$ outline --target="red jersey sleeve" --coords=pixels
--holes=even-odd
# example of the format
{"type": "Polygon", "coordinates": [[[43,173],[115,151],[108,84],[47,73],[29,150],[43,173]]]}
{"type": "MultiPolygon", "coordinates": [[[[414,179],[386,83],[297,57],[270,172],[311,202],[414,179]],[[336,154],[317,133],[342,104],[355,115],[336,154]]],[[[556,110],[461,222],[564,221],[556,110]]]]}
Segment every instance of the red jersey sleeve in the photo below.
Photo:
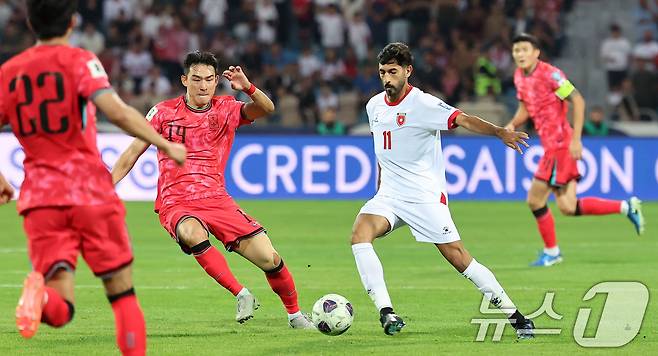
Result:
{"type": "Polygon", "coordinates": [[[93,53],[88,51],[83,51],[79,61],[79,65],[76,66],[79,80],[78,93],[85,98],[93,99],[93,97],[98,91],[111,88],[107,75],[101,63],[93,53]]]}
{"type": "Polygon", "coordinates": [[[229,116],[228,119],[229,124],[232,129],[236,129],[241,126],[250,124],[254,121],[244,118],[242,114],[242,108],[246,103],[239,101],[232,97],[228,96],[221,102],[220,105],[223,111],[227,112],[229,116]]]}
{"type": "Polygon", "coordinates": [[[567,78],[565,74],[558,68],[551,66],[547,66],[547,71],[543,74],[545,74],[545,80],[549,83],[551,91],[560,99],[563,100],[567,98],[575,89],[573,85],[567,78]]]}
{"type": "Polygon", "coordinates": [[[161,113],[158,107],[158,105],[152,107],[146,115],[146,118],[149,122],[152,127],[159,133],[161,133],[161,113]]]}

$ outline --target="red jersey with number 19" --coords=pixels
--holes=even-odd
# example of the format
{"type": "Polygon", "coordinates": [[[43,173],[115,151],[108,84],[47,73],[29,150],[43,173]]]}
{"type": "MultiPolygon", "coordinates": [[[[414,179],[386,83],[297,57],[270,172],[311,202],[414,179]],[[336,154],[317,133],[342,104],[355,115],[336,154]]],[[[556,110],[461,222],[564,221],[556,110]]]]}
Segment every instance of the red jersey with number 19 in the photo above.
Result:
{"type": "Polygon", "coordinates": [[[21,214],[32,208],[50,206],[100,205],[118,200],[109,172],[102,161],[96,145],[95,107],[91,100],[102,91],[111,89],[106,73],[94,54],[86,50],[63,45],[40,45],[29,48],[0,66],[0,126],[10,124],[25,153],[24,167],[25,173],[17,208],[21,214]]]}
{"type": "Polygon", "coordinates": [[[162,152],[158,151],[159,170],[158,195],[155,204],[155,211],[158,212],[174,205],[192,200],[228,196],[225,185],[224,171],[234,139],[236,129],[240,126],[252,123],[241,116],[241,110],[244,103],[231,96],[214,96],[206,109],[197,110],[186,104],[185,95],[158,103],[146,116],[155,130],[168,140],[186,145],[188,151],[186,164],[181,168],[162,152]]]}

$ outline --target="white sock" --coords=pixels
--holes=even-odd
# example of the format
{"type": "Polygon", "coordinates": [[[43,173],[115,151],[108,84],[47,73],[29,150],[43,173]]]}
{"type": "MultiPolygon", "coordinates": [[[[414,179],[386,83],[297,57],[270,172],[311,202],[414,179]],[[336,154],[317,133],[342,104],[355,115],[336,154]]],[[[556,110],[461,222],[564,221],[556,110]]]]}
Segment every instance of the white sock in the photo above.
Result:
{"type": "Polygon", "coordinates": [[[244,296],[249,295],[251,294],[249,290],[245,287],[243,287],[240,291],[236,296],[236,297],[240,297],[244,296]]]}
{"type": "Polygon", "coordinates": [[[557,245],[551,248],[544,248],[544,253],[548,254],[550,256],[554,257],[559,255],[560,254],[560,250],[558,246],[557,245]]]}
{"type": "Polygon", "coordinates": [[[628,201],[624,200],[621,203],[620,213],[623,215],[627,215],[629,210],[629,206],[628,201]]]}
{"type": "Polygon", "coordinates": [[[289,321],[294,319],[300,316],[302,316],[302,312],[300,311],[297,312],[292,314],[288,314],[288,319],[289,321]]]}
{"type": "Polygon", "coordinates": [[[505,313],[509,318],[518,309],[507,295],[493,274],[490,270],[473,259],[472,261],[462,274],[474,283],[476,287],[480,290],[491,303],[505,313]]]}
{"type": "Polygon", "coordinates": [[[371,299],[374,303],[378,311],[385,307],[392,307],[392,303],[385,284],[383,268],[379,259],[373,248],[372,243],[359,243],[352,245],[352,249],[356,263],[363,285],[371,299]]]}

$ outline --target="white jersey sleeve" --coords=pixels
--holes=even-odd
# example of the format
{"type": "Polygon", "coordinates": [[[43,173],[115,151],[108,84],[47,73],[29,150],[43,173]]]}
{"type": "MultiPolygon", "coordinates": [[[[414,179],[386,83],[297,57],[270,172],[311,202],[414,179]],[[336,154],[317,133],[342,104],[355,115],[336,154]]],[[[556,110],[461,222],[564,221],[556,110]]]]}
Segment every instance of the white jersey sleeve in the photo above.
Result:
{"type": "Polygon", "coordinates": [[[421,121],[419,124],[424,128],[431,130],[447,130],[456,128],[457,126],[454,120],[461,112],[459,109],[454,108],[435,96],[423,92],[419,95],[418,102],[418,109],[421,113],[417,116],[421,121]]]}

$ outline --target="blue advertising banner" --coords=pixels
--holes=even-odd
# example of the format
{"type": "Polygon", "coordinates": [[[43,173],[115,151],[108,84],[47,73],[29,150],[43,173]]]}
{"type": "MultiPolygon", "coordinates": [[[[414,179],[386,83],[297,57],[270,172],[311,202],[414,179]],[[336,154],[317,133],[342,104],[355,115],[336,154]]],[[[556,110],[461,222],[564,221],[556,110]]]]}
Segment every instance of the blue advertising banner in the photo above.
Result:
{"type": "MultiPolygon", "coordinates": [[[[257,198],[348,199],[352,198],[367,199],[375,193],[377,169],[370,137],[246,137],[237,138],[232,156],[227,167],[228,189],[237,198],[257,198]]],[[[491,200],[513,200],[524,199],[543,150],[537,140],[530,140],[531,147],[521,155],[503,145],[496,139],[491,138],[446,136],[442,138],[443,150],[446,160],[446,177],[451,199],[491,200]]],[[[658,139],[605,139],[585,139],[583,157],[579,164],[579,169],[583,177],[578,186],[578,194],[597,195],[621,199],[635,194],[646,200],[658,200],[658,139]]]]}
{"type": "MultiPolygon", "coordinates": [[[[237,136],[226,169],[227,190],[237,199],[369,199],[376,191],[377,168],[370,137],[272,136],[237,136]]],[[[450,198],[461,200],[523,200],[543,151],[537,140],[530,140],[531,147],[521,156],[492,138],[443,136],[443,150],[446,160],[446,176],[450,198]]],[[[584,141],[583,159],[579,163],[579,169],[583,177],[578,186],[578,194],[601,196],[618,199],[636,195],[645,200],[658,200],[658,139],[622,138],[589,138],[584,141]]],[[[120,196],[127,200],[151,200],[155,198],[158,172],[155,149],[150,148],[139,160],[129,175],[117,187],[120,196]]],[[[25,155],[12,134],[0,134],[0,170],[18,190],[23,178],[22,161],[25,155]]],[[[105,162],[110,168],[133,138],[119,134],[99,134],[98,147],[105,162]]]]}

